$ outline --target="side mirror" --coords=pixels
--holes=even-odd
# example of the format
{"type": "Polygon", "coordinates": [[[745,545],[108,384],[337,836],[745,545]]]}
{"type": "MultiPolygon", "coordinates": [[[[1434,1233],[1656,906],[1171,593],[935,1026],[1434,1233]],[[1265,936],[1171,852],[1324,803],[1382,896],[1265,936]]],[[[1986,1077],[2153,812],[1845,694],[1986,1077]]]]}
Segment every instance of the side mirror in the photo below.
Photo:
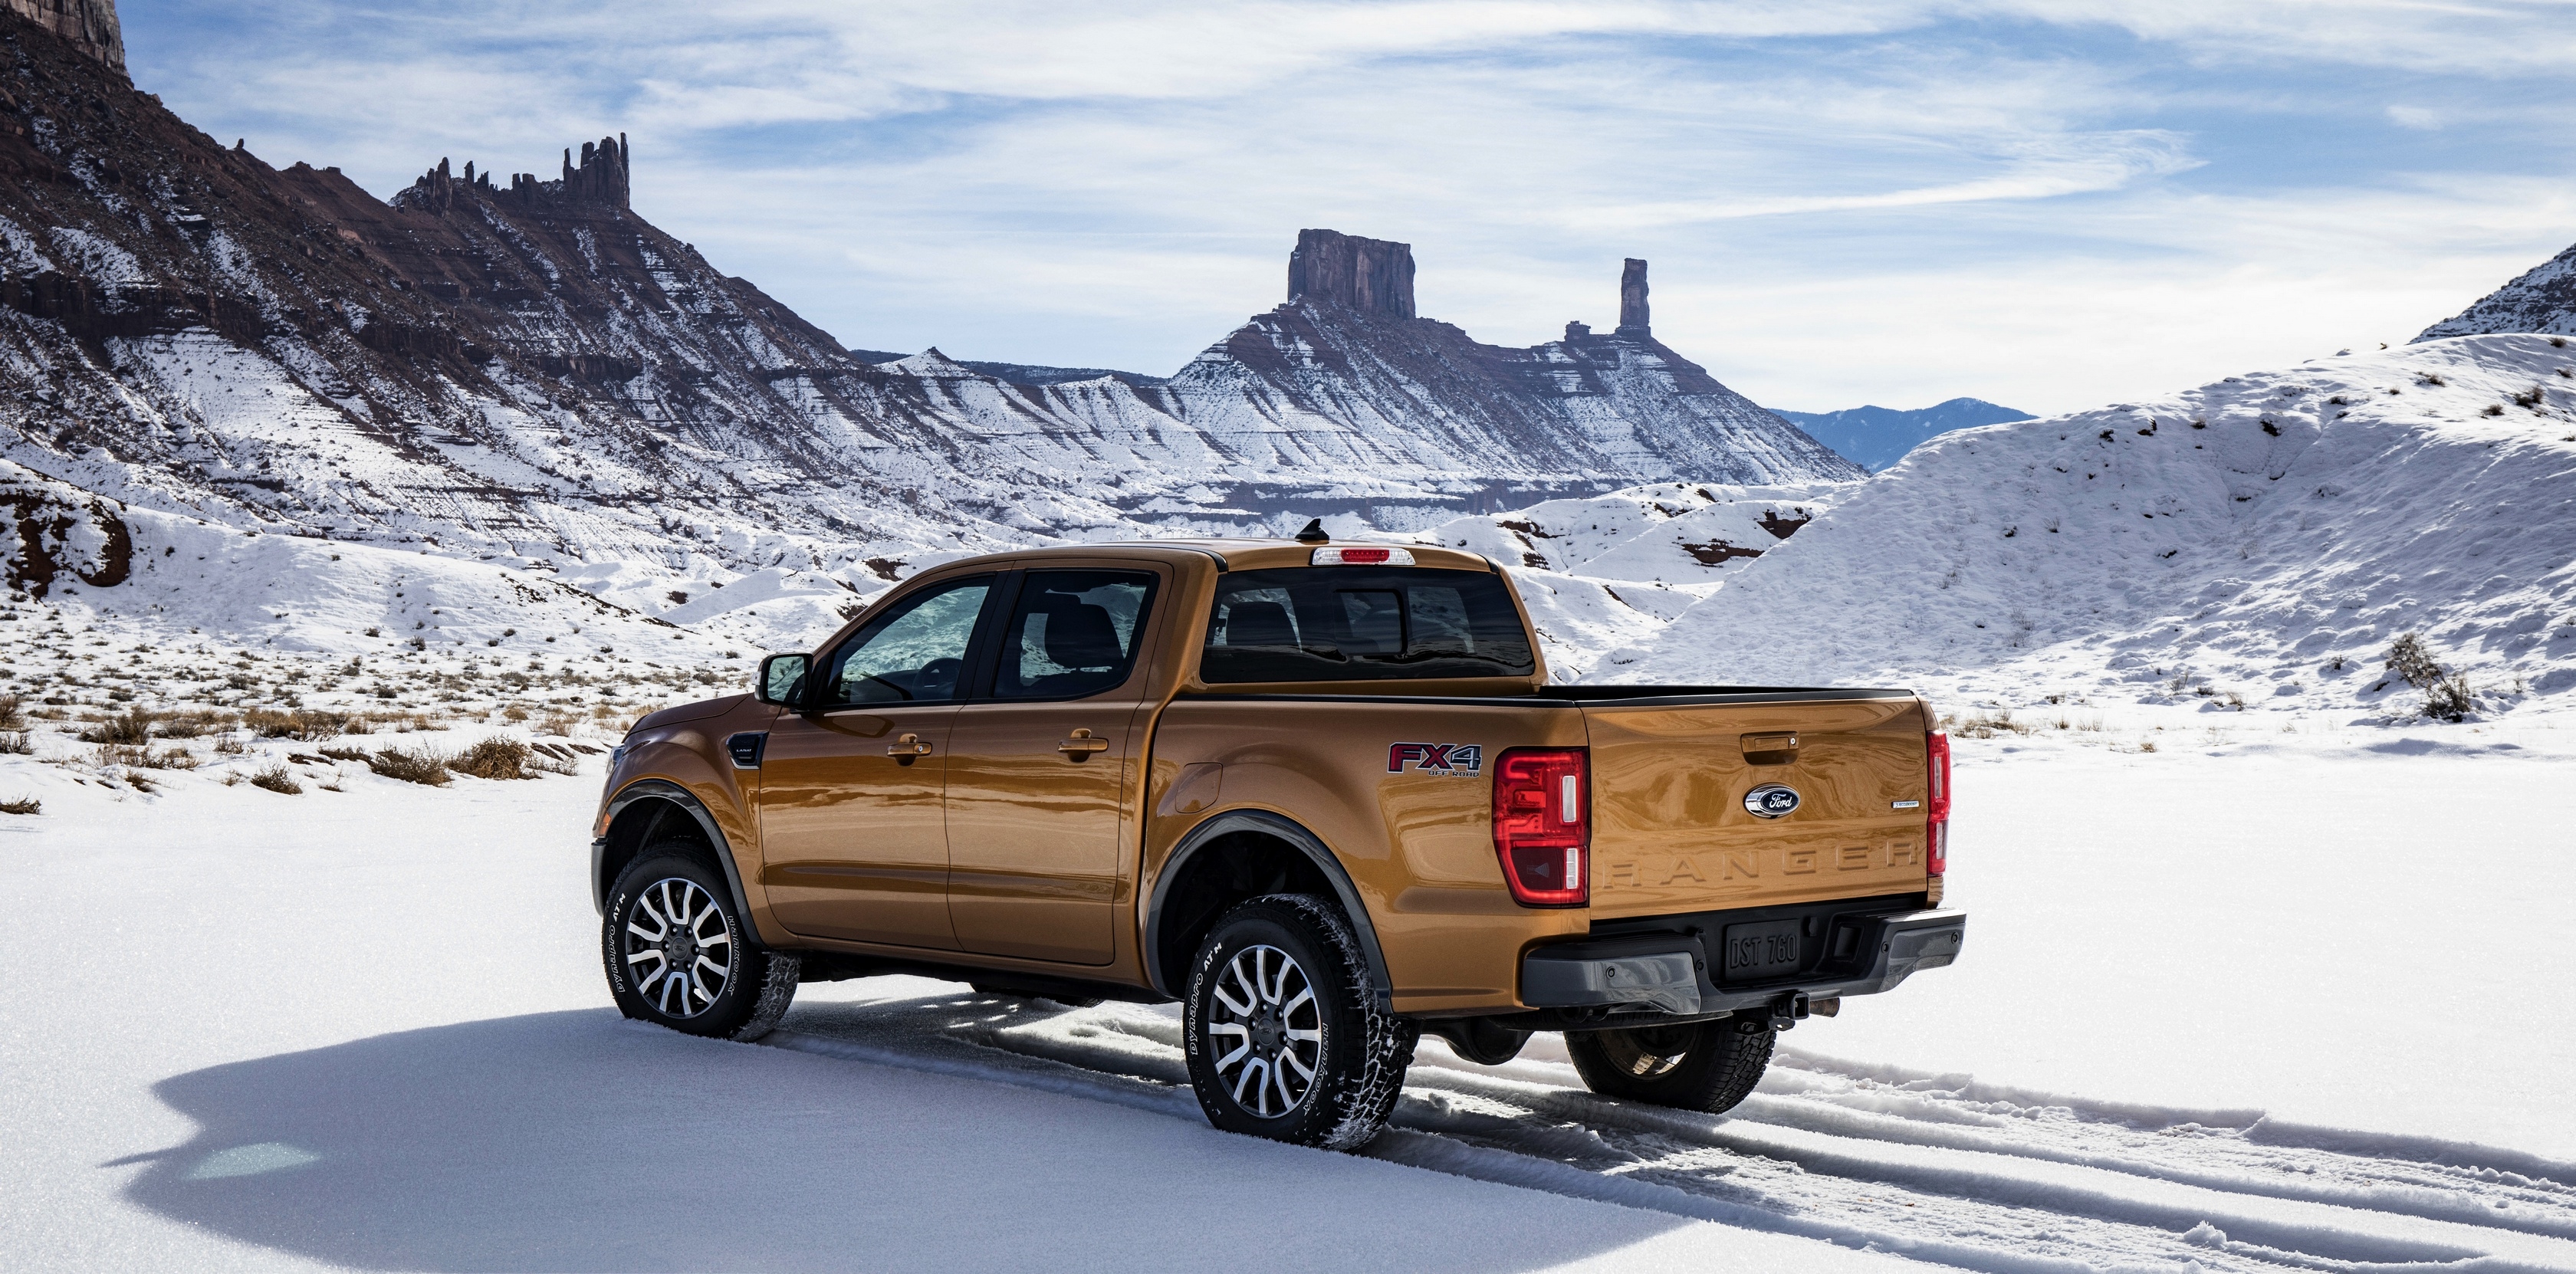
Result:
{"type": "Polygon", "coordinates": [[[807,654],[785,654],[768,656],[762,660],[754,693],[760,702],[779,705],[792,704],[801,694],[811,663],[811,656],[807,654]]]}

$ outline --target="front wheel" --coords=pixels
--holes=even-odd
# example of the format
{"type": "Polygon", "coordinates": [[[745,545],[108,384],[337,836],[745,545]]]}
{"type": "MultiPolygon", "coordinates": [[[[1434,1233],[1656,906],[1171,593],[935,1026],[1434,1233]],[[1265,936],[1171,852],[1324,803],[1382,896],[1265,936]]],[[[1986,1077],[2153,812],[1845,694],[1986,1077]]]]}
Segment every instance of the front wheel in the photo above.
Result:
{"type": "Polygon", "coordinates": [[[787,1010],[799,978],[799,957],[756,947],[720,873],[688,844],[649,847],[617,877],[603,920],[602,955],[612,994],[625,1016],[695,1035],[750,1041],[768,1033],[787,1010]]]}
{"type": "Polygon", "coordinates": [[[1569,1057],[1587,1087],[1602,1095],[1710,1113],[1723,1113],[1740,1103],[1755,1088],[1772,1055],[1776,1035],[1766,1020],[1743,1017],[1667,1026],[1566,1032],[1569,1057]]]}
{"type": "Polygon", "coordinates": [[[1219,1129],[1329,1149],[1354,1149],[1375,1138],[1394,1108],[1419,1027],[1385,1009],[1349,925],[1333,905],[1307,895],[1271,895],[1247,901],[1223,915],[1202,946],[1186,990],[1184,1046],[1194,1089],[1210,1122],[1219,1129]]]}

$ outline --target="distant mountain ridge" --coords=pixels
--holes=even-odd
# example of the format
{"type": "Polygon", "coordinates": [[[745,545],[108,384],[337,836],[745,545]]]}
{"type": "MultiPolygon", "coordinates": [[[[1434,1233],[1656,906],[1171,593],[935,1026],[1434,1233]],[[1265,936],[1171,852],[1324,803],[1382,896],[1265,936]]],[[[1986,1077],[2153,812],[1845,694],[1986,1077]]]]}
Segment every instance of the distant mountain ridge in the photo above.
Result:
{"type": "Polygon", "coordinates": [[[386,201],[329,167],[271,165],[182,122],[113,64],[109,0],[12,0],[0,12],[0,462],[0,566],[21,586],[104,571],[120,508],[132,507],[252,532],[421,551],[556,577],[648,616],[708,611],[712,591],[751,572],[776,572],[774,594],[815,589],[825,609],[947,556],[1021,545],[1181,532],[1277,531],[1323,515],[1352,530],[1414,531],[1458,517],[1667,481],[1758,484],[1849,481],[1857,468],[1653,339],[1642,260],[1624,264],[1620,329],[1519,348],[1489,346],[1415,311],[1411,246],[1312,228],[1298,235],[1285,302],[1226,335],[1171,377],[852,350],[635,213],[626,138],[583,143],[550,177],[440,162],[386,201]]]}
{"type": "Polygon", "coordinates": [[[1889,468],[1920,443],[1952,430],[2031,419],[2030,414],[1975,398],[1959,397],[1922,409],[1896,410],[1872,405],[1826,413],[1810,413],[1774,409],[1776,414],[1796,424],[1842,456],[1874,472],[1889,468]]]}
{"type": "Polygon", "coordinates": [[[2576,335],[2576,246],[2571,246],[2551,259],[2512,280],[2453,317],[2428,327],[2415,338],[2415,343],[2449,337],[2492,334],[2523,333],[2550,335],[2576,335]]]}
{"type": "Polygon", "coordinates": [[[1624,263],[1621,326],[1608,335],[1571,321],[1561,339],[1526,348],[1482,345],[1456,326],[1415,314],[1410,245],[1308,228],[1291,259],[1288,302],[1247,322],[1171,377],[1168,388],[1187,404],[1189,421],[1222,448],[1261,465],[1262,473],[1230,472],[1238,505],[1269,497],[1240,494],[1293,475],[1331,471],[1350,492],[1382,491],[1382,501],[1414,500],[1428,513],[1489,511],[1558,495],[1599,493],[1642,482],[1696,480],[1749,485],[1859,479],[1861,471],[1784,420],[1729,389],[1650,334],[1644,260],[1624,263]]]}

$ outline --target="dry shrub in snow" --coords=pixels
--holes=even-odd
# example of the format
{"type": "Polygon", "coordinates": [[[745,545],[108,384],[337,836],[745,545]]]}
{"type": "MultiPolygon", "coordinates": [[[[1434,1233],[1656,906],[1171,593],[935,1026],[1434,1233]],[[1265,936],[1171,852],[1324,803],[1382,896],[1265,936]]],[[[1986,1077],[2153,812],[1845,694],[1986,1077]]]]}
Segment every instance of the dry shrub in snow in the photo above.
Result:
{"type": "Polygon", "coordinates": [[[1942,727],[1949,732],[1962,737],[1980,739],[1992,738],[2004,733],[2026,735],[2034,732],[2038,728],[2030,723],[2015,721],[2009,709],[2001,709],[1990,714],[1981,712],[1964,718],[1953,715],[1943,720],[1942,727]]]}
{"type": "Polygon", "coordinates": [[[15,729],[24,728],[25,718],[21,697],[15,694],[0,695],[0,729],[15,729]]]}
{"type": "Polygon", "coordinates": [[[339,736],[348,722],[347,714],[326,711],[305,709],[285,712],[254,708],[244,711],[244,722],[261,737],[318,741],[339,736]]]}
{"type": "Polygon", "coordinates": [[[33,751],[32,743],[29,735],[22,731],[0,731],[0,754],[30,755],[33,751]]]}
{"type": "Polygon", "coordinates": [[[230,728],[233,719],[225,714],[198,711],[167,714],[158,719],[158,731],[162,737],[174,739],[195,738],[207,733],[230,728]]]}
{"type": "Polygon", "coordinates": [[[155,715],[138,705],[120,716],[107,717],[80,731],[78,736],[82,741],[107,745],[141,745],[150,741],[155,715]]]}
{"type": "Polygon", "coordinates": [[[301,794],[303,789],[283,763],[275,764],[252,775],[249,780],[253,786],[283,794],[301,794]]]}
{"type": "Polygon", "coordinates": [[[529,779],[536,777],[527,767],[532,752],[524,742],[495,735],[477,743],[448,763],[449,769],[472,777],[496,780],[529,779]]]}
{"type": "Polygon", "coordinates": [[[2464,674],[2448,673],[2433,658],[2416,633],[2404,633],[2392,644],[2385,666],[2424,694],[2423,715],[2451,722],[2462,721],[2474,708],[2473,695],[2464,674]]]}
{"type": "Polygon", "coordinates": [[[145,745],[100,744],[98,751],[98,763],[103,766],[122,766],[147,769],[194,770],[200,765],[200,759],[183,747],[171,747],[156,751],[145,745]]]}
{"type": "Polygon", "coordinates": [[[18,799],[7,801],[0,801],[0,814],[25,815],[41,814],[41,802],[33,797],[23,797],[18,799]]]}
{"type": "Polygon", "coordinates": [[[446,758],[427,746],[410,749],[384,748],[366,759],[370,769],[379,775],[404,781],[433,786],[445,786],[451,781],[446,758]]]}

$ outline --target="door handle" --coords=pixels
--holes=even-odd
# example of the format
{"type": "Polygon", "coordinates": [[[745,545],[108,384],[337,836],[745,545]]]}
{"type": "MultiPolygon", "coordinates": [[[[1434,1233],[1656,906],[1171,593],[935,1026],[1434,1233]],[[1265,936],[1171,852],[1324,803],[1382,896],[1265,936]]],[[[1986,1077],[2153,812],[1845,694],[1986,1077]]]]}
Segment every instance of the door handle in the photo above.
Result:
{"type": "Polygon", "coordinates": [[[886,749],[888,755],[896,759],[899,765],[909,766],[919,757],[929,755],[933,749],[930,744],[921,740],[916,733],[904,733],[898,737],[897,741],[886,749]]]}
{"type": "Polygon", "coordinates": [[[1091,755],[1105,751],[1111,746],[1108,740],[1095,737],[1088,728],[1073,730],[1072,736],[1058,746],[1057,750],[1074,762],[1086,761],[1091,755]]]}

